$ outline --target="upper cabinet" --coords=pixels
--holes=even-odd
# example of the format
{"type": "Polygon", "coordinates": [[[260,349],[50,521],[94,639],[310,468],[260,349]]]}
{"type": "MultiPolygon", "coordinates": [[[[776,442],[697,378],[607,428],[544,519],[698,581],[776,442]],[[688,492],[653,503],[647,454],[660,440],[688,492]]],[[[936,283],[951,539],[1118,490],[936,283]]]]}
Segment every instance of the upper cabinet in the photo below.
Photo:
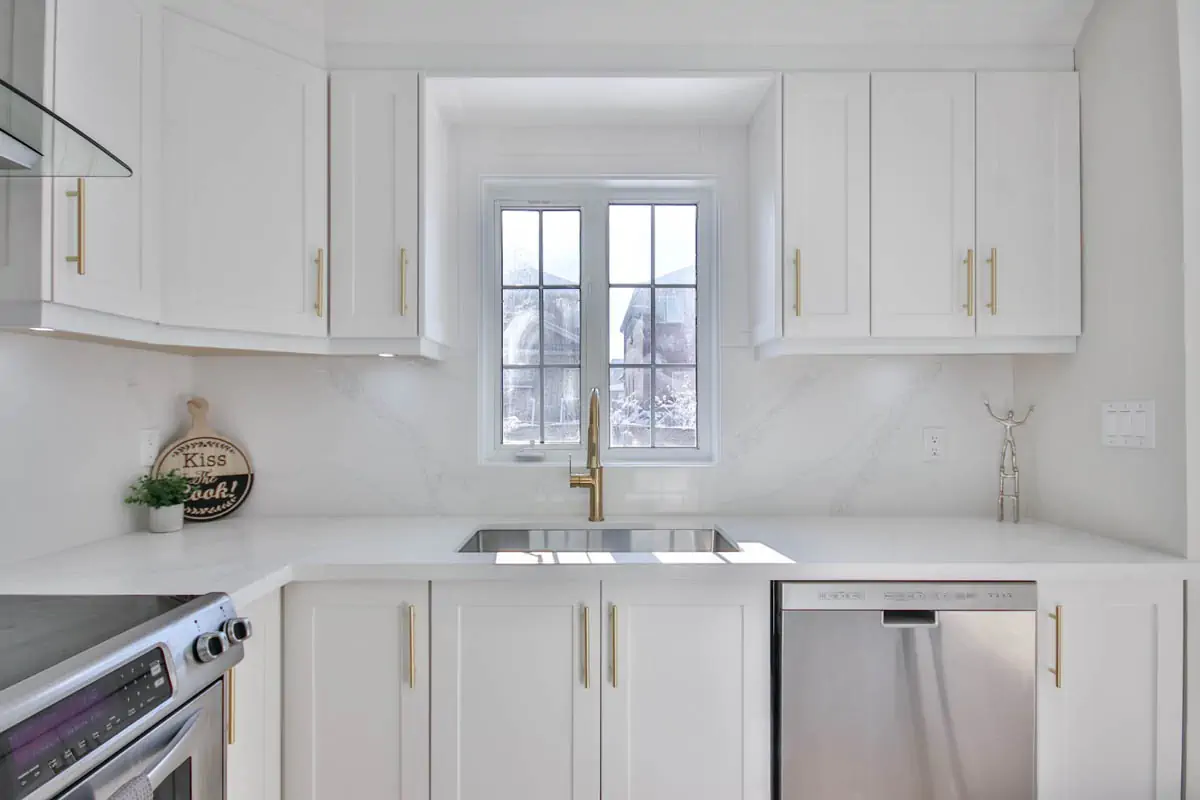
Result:
{"type": "Polygon", "coordinates": [[[1073,73],[983,73],[788,74],[761,105],[750,129],[750,184],[753,339],[765,356],[795,353],[934,353],[1073,352],[1081,327],[1079,82],[1073,73]]]}
{"type": "Polygon", "coordinates": [[[163,322],[173,325],[277,334],[325,336],[330,312],[327,267],[327,81],[325,71],[173,12],[165,12],[162,56],[164,109],[163,148],[164,235],[163,322]]]}
{"type": "Polygon", "coordinates": [[[421,75],[413,71],[335,72],[331,79],[330,165],[331,181],[331,281],[338,287],[333,298],[331,329],[333,337],[351,339],[410,339],[445,344],[448,331],[448,309],[453,301],[441,233],[447,215],[444,203],[448,175],[444,128],[436,107],[422,106],[421,75]]]}
{"type": "Polygon", "coordinates": [[[973,282],[972,274],[975,242],[975,75],[952,73],[897,73],[873,75],[871,161],[872,336],[879,337],[965,337],[974,335],[973,282]]]}

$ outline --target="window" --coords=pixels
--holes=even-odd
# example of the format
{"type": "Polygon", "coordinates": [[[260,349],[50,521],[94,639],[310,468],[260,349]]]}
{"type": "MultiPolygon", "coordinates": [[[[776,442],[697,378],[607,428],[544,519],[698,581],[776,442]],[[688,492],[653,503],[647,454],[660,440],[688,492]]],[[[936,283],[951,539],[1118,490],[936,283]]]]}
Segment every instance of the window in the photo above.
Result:
{"type": "Polygon", "coordinates": [[[549,186],[505,181],[489,187],[485,204],[481,334],[482,425],[481,448],[484,461],[565,461],[568,455],[582,455],[586,436],[588,396],[595,387],[601,399],[600,439],[605,463],[703,463],[713,461],[716,371],[715,292],[713,288],[715,225],[710,188],[695,184],[628,188],[612,182],[549,186]]]}

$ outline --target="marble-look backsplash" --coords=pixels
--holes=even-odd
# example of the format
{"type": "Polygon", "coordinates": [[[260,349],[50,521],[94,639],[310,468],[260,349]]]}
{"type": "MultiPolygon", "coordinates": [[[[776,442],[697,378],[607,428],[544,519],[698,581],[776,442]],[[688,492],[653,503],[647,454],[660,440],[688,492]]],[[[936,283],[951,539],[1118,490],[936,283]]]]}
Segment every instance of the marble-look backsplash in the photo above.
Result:
{"type": "MultiPolygon", "coordinates": [[[[1007,408],[1014,389],[1010,357],[798,358],[759,362],[748,347],[725,347],[722,354],[721,455],[716,467],[615,467],[606,474],[606,506],[610,516],[663,513],[800,513],[830,515],[987,515],[994,509],[1001,429],[985,415],[982,400],[1007,408]],[[946,456],[936,463],[924,461],[923,428],[946,428],[946,456]]],[[[209,357],[194,359],[194,388],[212,402],[212,424],[244,441],[256,462],[256,486],[244,513],[252,515],[518,514],[580,516],[586,507],[586,495],[568,488],[564,468],[541,466],[482,466],[477,459],[477,372],[474,349],[461,348],[440,365],[396,360],[257,357],[209,357]]]]}

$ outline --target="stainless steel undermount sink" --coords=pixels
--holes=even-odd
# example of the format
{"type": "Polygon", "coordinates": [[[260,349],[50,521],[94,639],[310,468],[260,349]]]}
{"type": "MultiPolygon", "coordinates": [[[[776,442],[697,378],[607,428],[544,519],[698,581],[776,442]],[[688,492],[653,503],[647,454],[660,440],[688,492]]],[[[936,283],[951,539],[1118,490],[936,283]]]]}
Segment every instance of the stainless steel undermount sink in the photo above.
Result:
{"type": "Polygon", "coordinates": [[[541,552],[605,552],[622,553],[645,552],[709,553],[740,551],[738,545],[714,528],[660,529],[607,528],[547,529],[488,528],[477,531],[458,549],[460,553],[541,552]]]}

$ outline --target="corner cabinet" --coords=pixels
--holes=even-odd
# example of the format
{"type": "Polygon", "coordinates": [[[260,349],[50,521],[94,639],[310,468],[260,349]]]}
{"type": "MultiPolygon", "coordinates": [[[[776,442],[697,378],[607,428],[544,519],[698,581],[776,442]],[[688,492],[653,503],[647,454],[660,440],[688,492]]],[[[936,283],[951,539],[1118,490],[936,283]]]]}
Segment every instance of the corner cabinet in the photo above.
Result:
{"type": "Polygon", "coordinates": [[[284,598],[284,687],[286,692],[283,795],[290,800],[327,800],[331,798],[400,798],[418,800],[429,798],[429,711],[431,676],[429,665],[429,584],[425,582],[300,583],[287,586],[284,598]]]}
{"type": "Polygon", "coordinates": [[[1183,582],[1166,580],[1153,583],[1039,583],[1038,750],[1038,800],[1176,800],[1181,796],[1183,763],[1184,647],[1183,582]]]}
{"type": "Polygon", "coordinates": [[[1081,329],[1079,81],[1074,73],[899,73],[789,74],[769,93],[753,119],[750,136],[752,304],[754,340],[763,356],[797,353],[976,353],[1073,352],[1081,329]]]}
{"type": "Polygon", "coordinates": [[[335,71],[331,78],[330,164],[331,180],[331,280],[336,286],[331,313],[331,335],[337,339],[366,343],[377,339],[381,348],[429,351],[447,342],[455,285],[444,233],[449,217],[447,206],[449,172],[446,131],[436,107],[422,104],[421,74],[411,71],[335,71]]]}

